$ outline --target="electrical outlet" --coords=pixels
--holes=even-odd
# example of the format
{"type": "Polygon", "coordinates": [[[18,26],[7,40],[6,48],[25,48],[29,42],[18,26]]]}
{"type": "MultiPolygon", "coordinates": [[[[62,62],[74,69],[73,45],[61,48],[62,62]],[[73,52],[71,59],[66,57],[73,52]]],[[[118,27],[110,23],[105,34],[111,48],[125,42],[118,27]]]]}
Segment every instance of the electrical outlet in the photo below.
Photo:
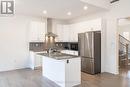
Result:
{"type": "Polygon", "coordinates": [[[40,46],[38,45],[40,44],[35,44],[36,47],[40,46]]]}

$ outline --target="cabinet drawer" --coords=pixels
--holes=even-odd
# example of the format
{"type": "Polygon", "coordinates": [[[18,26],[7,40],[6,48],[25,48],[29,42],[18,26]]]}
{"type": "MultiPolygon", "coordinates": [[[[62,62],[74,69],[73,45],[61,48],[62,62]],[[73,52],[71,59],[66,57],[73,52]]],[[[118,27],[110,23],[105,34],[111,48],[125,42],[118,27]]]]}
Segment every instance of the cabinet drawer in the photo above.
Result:
{"type": "Polygon", "coordinates": [[[70,54],[70,55],[74,55],[78,56],[78,51],[66,50],[62,50],[61,53],[70,54]]]}

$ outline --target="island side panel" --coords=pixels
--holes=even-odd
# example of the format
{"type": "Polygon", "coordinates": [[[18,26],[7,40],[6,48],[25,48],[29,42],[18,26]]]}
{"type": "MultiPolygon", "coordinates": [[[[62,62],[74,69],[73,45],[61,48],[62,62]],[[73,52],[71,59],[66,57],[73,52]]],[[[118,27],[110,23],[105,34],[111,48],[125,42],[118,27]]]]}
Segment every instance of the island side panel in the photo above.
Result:
{"type": "Polygon", "coordinates": [[[71,87],[81,84],[81,58],[79,57],[77,58],[69,59],[69,62],[65,64],[65,74],[66,86],[64,87],[71,87]]]}
{"type": "Polygon", "coordinates": [[[54,82],[58,85],[62,87],[65,87],[65,62],[61,60],[58,60],[51,58],[43,56],[43,60],[42,69],[43,71],[42,72],[43,76],[47,77],[48,79],[54,82]]]}
{"type": "Polygon", "coordinates": [[[35,67],[35,61],[34,63],[36,54],[34,52],[30,51],[30,53],[29,57],[30,55],[29,60],[29,69],[30,67],[33,71],[35,67]]]}

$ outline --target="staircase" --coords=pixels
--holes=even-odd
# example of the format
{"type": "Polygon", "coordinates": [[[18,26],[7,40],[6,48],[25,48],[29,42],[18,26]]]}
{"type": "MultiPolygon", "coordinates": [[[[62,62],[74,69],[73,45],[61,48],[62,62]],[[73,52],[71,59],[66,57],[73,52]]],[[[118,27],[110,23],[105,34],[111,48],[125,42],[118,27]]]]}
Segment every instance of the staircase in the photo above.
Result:
{"type": "Polygon", "coordinates": [[[119,64],[120,66],[124,66],[125,65],[126,66],[130,64],[129,62],[130,48],[130,41],[121,35],[119,33],[119,64]]]}

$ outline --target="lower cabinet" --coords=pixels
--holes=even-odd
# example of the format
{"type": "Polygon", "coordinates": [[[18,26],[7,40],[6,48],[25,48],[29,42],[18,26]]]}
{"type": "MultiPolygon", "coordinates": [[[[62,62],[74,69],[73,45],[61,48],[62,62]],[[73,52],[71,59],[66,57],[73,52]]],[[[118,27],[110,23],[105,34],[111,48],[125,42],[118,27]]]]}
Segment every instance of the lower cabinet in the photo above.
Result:
{"type": "MultiPolygon", "coordinates": [[[[46,51],[40,52],[36,52],[30,51],[29,64],[29,68],[31,68],[33,70],[37,68],[37,67],[41,67],[42,65],[42,56],[37,54],[38,53],[46,53],[46,51]]],[[[61,53],[63,53],[73,55],[78,56],[78,51],[68,50],[62,50],[61,53]]]]}
{"type": "Polygon", "coordinates": [[[68,50],[62,50],[61,53],[70,54],[70,55],[74,55],[78,56],[78,51],[68,50]]]}
{"type": "MultiPolygon", "coordinates": [[[[36,52],[30,51],[30,55],[29,62],[30,60],[29,64],[29,68],[31,68],[33,70],[37,68],[42,66],[42,56],[41,55],[37,55],[38,52],[36,52]]],[[[46,52],[41,52],[44,53],[46,52]]]]}

